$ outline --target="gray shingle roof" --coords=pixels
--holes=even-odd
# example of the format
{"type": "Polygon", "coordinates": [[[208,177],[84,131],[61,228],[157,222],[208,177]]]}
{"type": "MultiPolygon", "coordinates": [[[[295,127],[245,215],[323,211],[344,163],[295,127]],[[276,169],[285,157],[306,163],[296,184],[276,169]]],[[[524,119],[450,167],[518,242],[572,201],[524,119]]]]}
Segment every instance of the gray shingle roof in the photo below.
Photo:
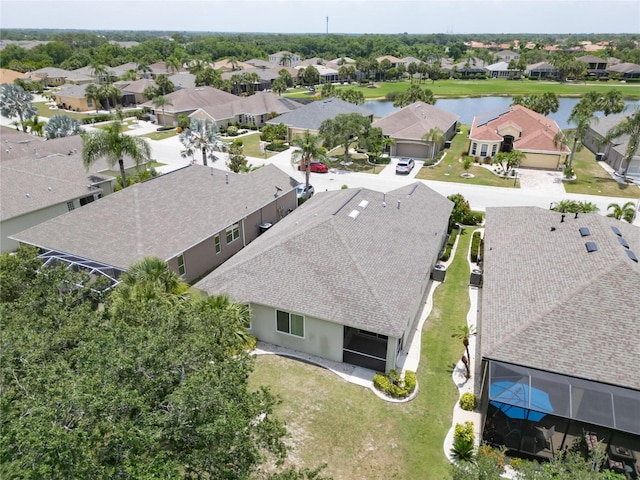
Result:
{"type": "MultiPolygon", "coordinates": [[[[232,94],[208,86],[188,88],[177,90],[164,96],[171,101],[171,104],[165,107],[165,111],[171,113],[176,113],[188,111],[195,111],[196,109],[228,103],[235,101],[239,98],[232,94]]],[[[150,101],[140,105],[154,108],[152,102],[150,101]]]]}
{"type": "Polygon", "coordinates": [[[640,389],[640,378],[637,367],[640,349],[637,337],[640,317],[640,265],[630,259],[611,227],[617,227],[636,255],[640,257],[640,229],[620,221],[595,214],[580,214],[576,220],[573,214],[567,214],[563,224],[560,213],[533,207],[513,207],[509,208],[488,208],[484,244],[484,280],[482,305],[481,346],[483,357],[605,383],[640,389]],[[596,242],[598,250],[589,253],[584,245],[588,241],[596,242]],[[579,227],[587,227],[591,235],[581,238],[579,227]]]}
{"type": "Polygon", "coordinates": [[[366,108],[335,98],[321,100],[312,102],[288,113],[287,113],[265,123],[276,124],[282,123],[290,127],[305,129],[312,131],[317,131],[324,120],[333,119],[340,114],[344,114],[357,113],[366,117],[373,117],[373,112],[366,108]]]}
{"type": "MultiPolygon", "coordinates": [[[[606,136],[608,131],[633,114],[633,112],[614,114],[608,116],[600,117],[590,123],[589,128],[598,134],[602,137],[606,136]]],[[[623,135],[612,140],[611,142],[615,150],[619,152],[623,155],[626,153],[626,149],[630,139],[629,135],[623,135]]],[[[636,151],[636,155],[640,153],[640,144],[636,151]]]]}
{"type": "Polygon", "coordinates": [[[194,165],[124,189],[74,211],[60,216],[15,235],[14,239],[42,247],[72,254],[124,269],[144,256],[154,256],[168,260],[235,222],[273,200],[276,184],[286,192],[292,190],[297,182],[273,165],[267,165],[249,174],[228,173],[230,182],[225,183],[225,171],[194,165]]]}
{"type": "Polygon", "coordinates": [[[442,110],[432,105],[421,102],[415,102],[372,123],[372,126],[382,128],[383,133],[393,138],[412,139],[422,140],[422,138],[431,128],[438,127],[443,132],[447,132],[451,127],[459,119],[458,115],[442,110]]]}
{"type": "Polygon", "coordinates": [[[385,194],[365,189],[353,189],[319,193],[233,257],[195,286],[213,294],[225,293],[238,300],[271,306],[386,335],[401,337],[422,297],[421,286],[439,252],[442,235],[447,227],[452,203],[420,182],[385,194]],[[354,211],[360,212],[356,219],[348,215],[354,211]]]}

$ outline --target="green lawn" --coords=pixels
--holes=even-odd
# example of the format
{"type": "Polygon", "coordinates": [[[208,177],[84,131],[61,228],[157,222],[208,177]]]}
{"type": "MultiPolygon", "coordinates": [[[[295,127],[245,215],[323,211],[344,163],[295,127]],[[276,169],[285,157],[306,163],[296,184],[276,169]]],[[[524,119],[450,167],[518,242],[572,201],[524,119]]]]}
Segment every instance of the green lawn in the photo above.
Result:
{"type": "MultiPolygon", "coordinates": [[[[422,87],[431,89],[436,97],[497,96],[525,95],[539,93],[551,92],[561,96],[580,96],[595,89],[604,92],[614,89],[620,89],[626,99],[640,99],[640,83],[623,83],[611,81],[605,82],[597,82],[563,83],[542,81],[497,79],[477,80],[461,80],[447,79],[434,82],[426,81],[420,84],[422,87]]],[[[375,87],[354,85],[348,86],[335,86],[339,89],[354,88],[362,92],[366,99],[381,99],[391,92],[404,92],[411,83],[404,81],[402,82],[386,82],[376,83],[375,87]]],[[[290,90],[284,95],[296,98],[312,98],[305,89],[290,90]]]]}
{"type": "Polygon", "coordinates": [[[162,140],[176,136],[178,133],[176,129],[172,129],[172,130],[158,132],[158,131],[142,135],[140,136],[143,137],[148,138],[152,140],[156,140],[157,141],[162,140]]]}
{"type": "Polygon", "coordinates": [[[459,341],[451,338],[451,331],[464,324],[469,307],[468,287],[469,271],[466,255],[472,231],[462,234],[455,259],[447,272],[447,279],[435,292],[433,309],[423,329],[421,361],[418,372],[419,394],[412,402],[401,404],[392,404],[379,399],[369,390],[347,383],[329,371],[294,360],[272,356],[257,357],[255,370],[250,379],[250,386],[267,385],[283,399],[276,414],[287,423],[292,449],[287,462],[302,466],[316,466],[326,462],[328,466],[324,473],[336,479],[448,479],[449,466],[443,451],[444,437],[451,426],[453,406],[457,399],[457,392],[451,379],[452,367],[463,352],[463,347],[459,341]]]}
{"type": "Polygon", "coordinates": [[[467,137],[470,127],[466,125],[461,125],[461,132],[454,137],[450,148],[444,151],[446,155],[445,159],[436,166],[430,167],[423,167],[415,177],[419,179],[432,180],[449,182],[474,184],[478,185],[497,186],[510,188],[519,187],[519,180],[501,178],[494,174],[486,168],[473,164],[466,173],[474,174],[474,178],[464,178],[459,175],[465,172],[462,162],[458,161],[468,152],[468,143],[469,141],[467,137]]]}
{"type": "MultiPolygon", "coordinates": [[[[261,134],[258,132],[240,137],[243,141],[243,152],[245,156],[257,158],[268,158],[275,155],[280,152],[273,152],[269,151],[263,152],[260,148],[260,135],[261,134]]],[[[232,143],[233,139],[224,139],[225,143],[232,143]]]]}
{"type": "Polygon", "coordinates": [[[72,118],[80,120],[87,118],[91,116],[91,114],[83,113],[72,112],[58,109],[49,109],[50,105],[46,104],[46,102],[35,102],[32,104],[36,107],[38,116],[43,117],[50,118],[55,115],[60,114],[66,115],[72,118]]]}
{"type": "Polygon", "coordinates": [[[573,167],[577,177],[576,181],[564,182],[565,189],[567,193],[573,193],[632,198],[640,198],[640,190],[637,186],[626,184],[622,184],[613,179],[598,163],[595,159],[595,155],[584,147],[581,151],[576,153],[573,162],[573,167]]]}

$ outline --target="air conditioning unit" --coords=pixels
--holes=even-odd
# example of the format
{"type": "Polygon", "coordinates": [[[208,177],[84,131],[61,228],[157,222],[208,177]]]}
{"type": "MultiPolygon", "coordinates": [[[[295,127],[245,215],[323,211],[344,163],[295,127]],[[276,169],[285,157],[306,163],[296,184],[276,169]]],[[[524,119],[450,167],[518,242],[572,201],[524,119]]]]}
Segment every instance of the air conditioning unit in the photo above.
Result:
{"type": "Polygon", "coordinates": [[[483,273],[482,270],[477,269],[473,269],[471,273],[469,285],[478,287],[482,286],[482,277],[483,273]]]}
{"type": "Polygon", "coordinates": [[[602,152],[598,152],[597,154],[596,152],[595,159],[596,161],[600,161],[604,160],[604,153],[602,152]]]}
{"type": "Polygon", "coordinates": [[[432,280],[440,282],[444,282],[446,275],[446,268],[444,265],[440,264],[436,264],[433,269],[432,272],[432,280]]]}

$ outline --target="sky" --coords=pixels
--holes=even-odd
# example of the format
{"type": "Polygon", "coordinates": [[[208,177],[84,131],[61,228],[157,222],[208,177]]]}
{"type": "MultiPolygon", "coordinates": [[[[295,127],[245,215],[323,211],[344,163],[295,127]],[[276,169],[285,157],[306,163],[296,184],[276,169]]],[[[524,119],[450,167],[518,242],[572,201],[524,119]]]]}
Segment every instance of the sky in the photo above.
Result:
{"type": "Polygon", "coordinates": [[[589,33],[640,33],[640,0],[439,0],[435,1],[415,0],[196,0],[0,0],[0,28],[47,28],[103,30],[139,30],[290,33],[383,34],[411,33],[416,34],[443,33],[553,33],[570,34],[589,33]]]}

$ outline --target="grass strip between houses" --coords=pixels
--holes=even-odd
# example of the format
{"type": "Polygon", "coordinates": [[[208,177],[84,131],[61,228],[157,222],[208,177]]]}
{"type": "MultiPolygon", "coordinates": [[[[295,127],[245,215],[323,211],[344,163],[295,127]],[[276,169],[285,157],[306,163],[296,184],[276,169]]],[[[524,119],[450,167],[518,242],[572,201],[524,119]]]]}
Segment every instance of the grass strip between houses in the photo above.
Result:
{"type": "Polygon", "coordinates": [[[449,465],[443,453],[444,438],[451,425],[453,407],[458,397],[451,376],[453,367],[463,352],[461,341],[451,338],[451,333],[458,327],[464,325],[470,304],[468,293],[469,269],[466,257],[472,233],[470,228],[461,235],[454,260],[448,269],[446,281],[434,293],[434,307],[424,327],[422,338],[421,362],[418,370],[419,394],[412,402],[394,405],[379,399],[369,390],[346,382],[327,370],[295,360],[270,355],[257,357],[255,370],[250,379],[251,388],[266,385],[283,400],[275,413],[287,423],[291,448],[287,463],[302,466],[314,467],[323,463],[328,465],[324,473],[336,479],[366,478],[371,480],[416,478],[425,479],[448,479],[449,465]]]}

